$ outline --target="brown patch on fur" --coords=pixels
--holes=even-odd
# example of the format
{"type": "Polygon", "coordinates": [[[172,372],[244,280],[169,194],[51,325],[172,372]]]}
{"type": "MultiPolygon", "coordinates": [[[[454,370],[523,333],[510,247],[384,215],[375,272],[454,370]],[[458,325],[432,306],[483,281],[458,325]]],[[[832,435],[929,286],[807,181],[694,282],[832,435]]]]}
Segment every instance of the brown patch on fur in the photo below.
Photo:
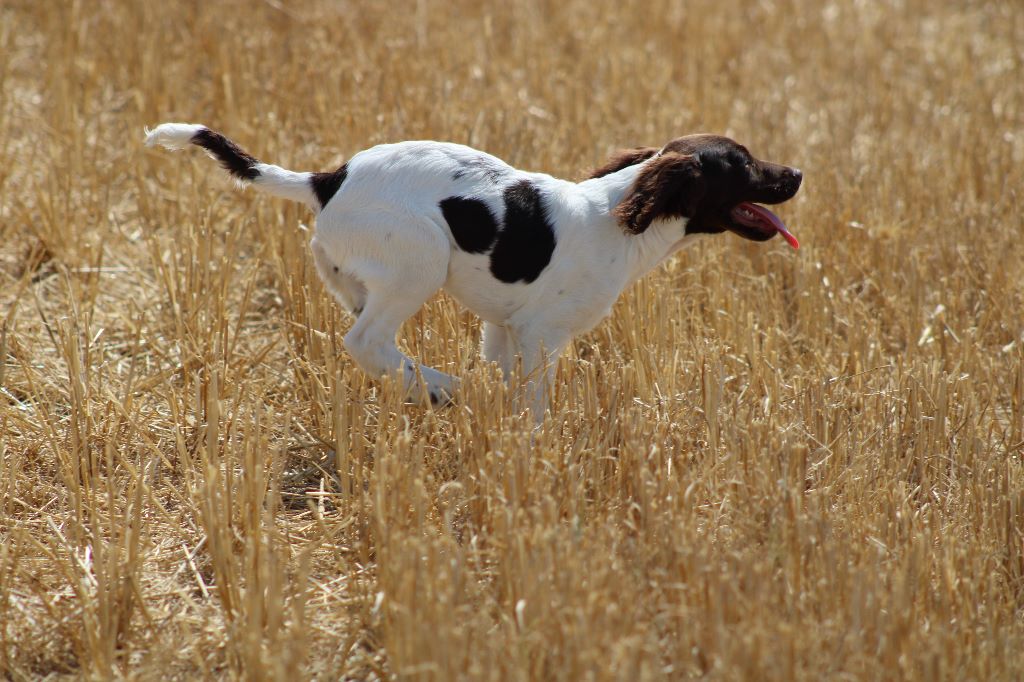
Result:
{"type": "Polygon", "coordinates": [[[313,173],[310,180],[311,187],[318,200],[322,210],[340,188],[347,176],[347,163],[340,166],[336,171],[330,172],[323,172],[313,173]]]}
{"type": "Polygon", "coordinates": [[[619,150],[612,155],[605,164],[594,170],[588,177],[590,179],[598,178],[618,171],[646,160],[655,155],[660,150],[650,147],[638,148],[619,150]]]}
{"type": "Polygon", "coordinates": [[[706,192],[706,184],[698,161],[693,155],[667,152],[652,161],[641,170],[632,188],[612,213],[627,231],[636,234],[644,232],[655,219],[692,217],[697,209],[697,204],[706,192]]]}

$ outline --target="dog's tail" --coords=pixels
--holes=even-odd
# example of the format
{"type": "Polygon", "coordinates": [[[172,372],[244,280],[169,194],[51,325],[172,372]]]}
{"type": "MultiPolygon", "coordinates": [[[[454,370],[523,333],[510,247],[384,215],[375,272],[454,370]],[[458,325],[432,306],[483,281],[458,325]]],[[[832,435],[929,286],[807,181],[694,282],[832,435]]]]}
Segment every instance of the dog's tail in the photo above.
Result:
{"type": "Polygon", "coordinates": [[[214,158],[241,184],[250,184],[273,195],[304,203],[316,211],[320,211],[344,180],[345,167],[331,173],[294,172],[275,165],[260,162],[223,135],[202,125],[179,123],[164,123],[151,130],[146,130],[146,146],[160,145],[171,150],[183,149],[190,144],[203,148],[214,158]]]}

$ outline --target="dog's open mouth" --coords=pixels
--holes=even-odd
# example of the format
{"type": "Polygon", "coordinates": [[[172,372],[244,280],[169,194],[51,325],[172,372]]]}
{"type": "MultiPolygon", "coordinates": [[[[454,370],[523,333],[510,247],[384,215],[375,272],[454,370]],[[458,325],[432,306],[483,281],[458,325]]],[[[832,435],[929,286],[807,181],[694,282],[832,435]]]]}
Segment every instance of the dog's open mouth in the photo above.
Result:
{"type": "Polygon", "coordinates": [[[788,244],[795,249],[799,249],[799,243],[795,236],[789,232],[780,218],[771,211],[760,205],[748,202],[742,202],[733,208],[729,213],[730,222],[727,226],[730,230],[746,238],[758,241],[763,241],[771,238],[777,233],[781,234],[788,244]]]}

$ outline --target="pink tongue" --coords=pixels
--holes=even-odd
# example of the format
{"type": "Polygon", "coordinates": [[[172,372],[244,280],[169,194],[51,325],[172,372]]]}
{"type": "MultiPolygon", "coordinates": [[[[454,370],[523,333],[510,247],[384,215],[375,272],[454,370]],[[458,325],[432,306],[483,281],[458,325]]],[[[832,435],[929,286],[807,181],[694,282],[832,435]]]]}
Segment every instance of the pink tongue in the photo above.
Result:
{"type": "Polygon", "coordinates": [[[740,222],[749,226],[763,229],[770,228],[780,233],[790,246],[795,249],[799,249],[799,243],[795,236],[789,232],[779,217],[765,207],[753,203],[743,202],[733,210],[732,216],[740,222]],[[752,213],[752,217],[744,214],[747,212],[752,213]]]}

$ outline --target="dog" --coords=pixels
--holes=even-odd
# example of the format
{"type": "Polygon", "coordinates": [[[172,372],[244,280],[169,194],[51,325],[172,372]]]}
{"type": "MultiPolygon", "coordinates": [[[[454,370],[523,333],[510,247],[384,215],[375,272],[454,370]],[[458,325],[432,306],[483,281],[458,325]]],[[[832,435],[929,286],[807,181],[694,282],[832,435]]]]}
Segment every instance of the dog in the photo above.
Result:
{"type": "Polygon", "coordinates": [[[309,206],[317,214],[315,234],[310,244],[315,266],[326,287],[356,319],[343,343],[358,365],[373,377],[400,370],[408,399],[442,405],[457,394],[457,378],[414,362],[396,347],[399,326],[442,288],[483,320],[482,356],[497,363],[508,378],[520,357],[527,399],[537,421],[542,420],[556,359],[573,337],[594,327],[607,316],[622,291],[677,251],[703,236],[729,231],[759,242],[780,234],[795,249],[799,243],[775,214],[763,206],[791,200],[802,184],[801,170],[755,159],[745,147],[724,136],[702,134],[679,137],[662,146],[622,150],[580,183],[515,169],[498,158],[463,145],[428,140],[379,145],[358,153],[333,172],[296,172],[258,161],[220,133],[198,124],[165,123],[146,133],[146,145],[180,149],[192,144],[204,149],[241,183],[309,206]]]}

